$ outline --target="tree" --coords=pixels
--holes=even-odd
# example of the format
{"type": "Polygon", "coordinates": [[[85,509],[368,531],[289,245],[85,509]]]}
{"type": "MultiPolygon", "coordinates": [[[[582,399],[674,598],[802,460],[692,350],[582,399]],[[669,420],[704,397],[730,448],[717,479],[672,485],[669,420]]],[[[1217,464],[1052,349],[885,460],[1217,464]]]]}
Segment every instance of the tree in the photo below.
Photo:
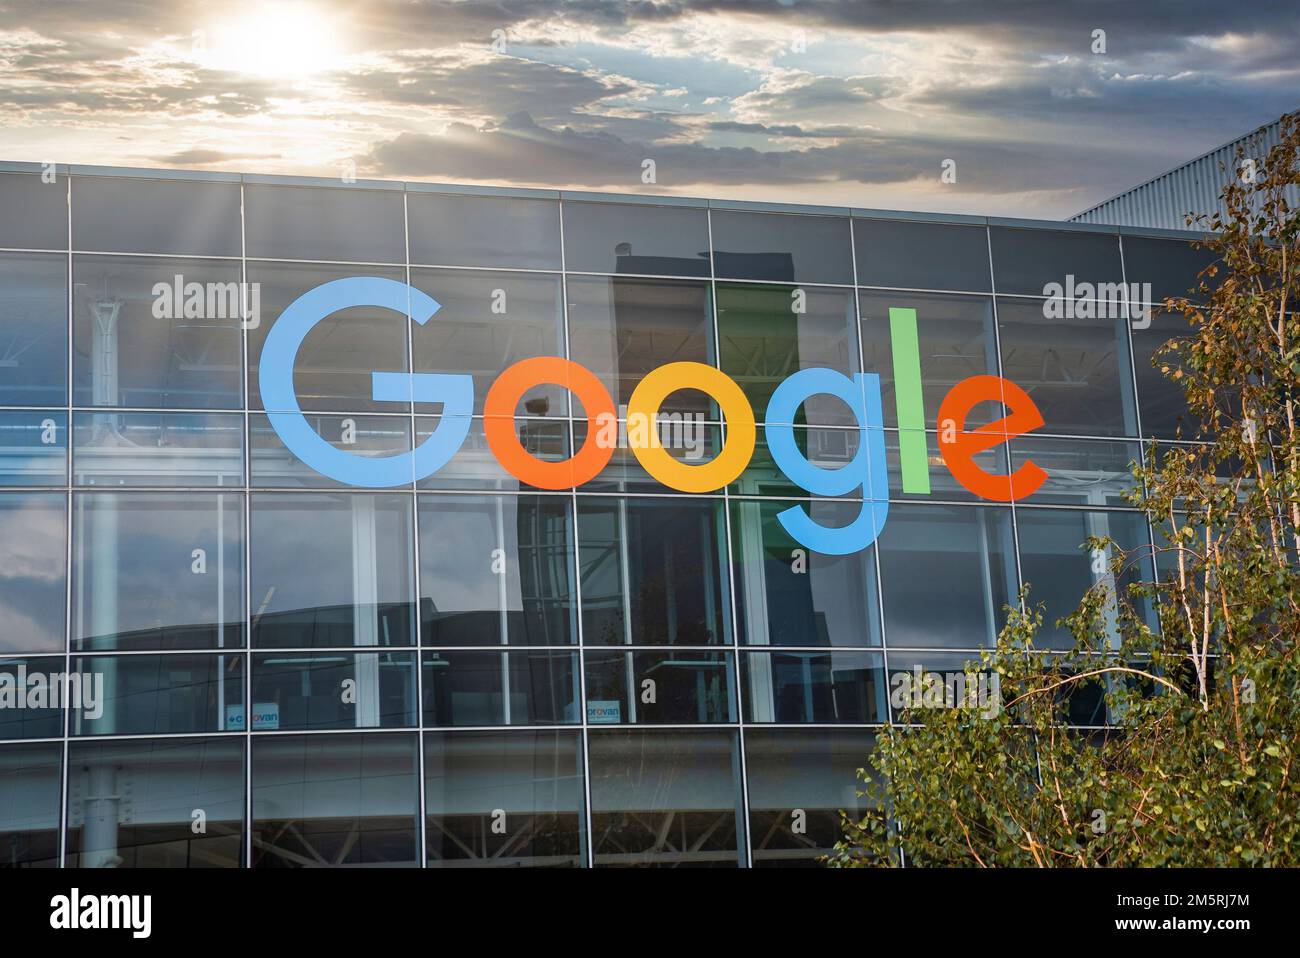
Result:
{"type": "Polygon", "coordinates": [[[843,819],[844,837],[827,861],[838,868],[889,864],[1052,867],[1300,865],[1300,663],[1296,651],[1300,628],[1300,347],[1300,218],[1286,197],[1300,182],[1300,113],[1283,117],[1282,139],[1262,163],[1224,188],[1220,213],[1188,218],[1217,258],[1190,296],[1165,301],[1188,325],[1188,334],[1167,342],[1152,363],[1184,389],[1191,418],[1201,426],[1188,446],[1150,445],[1145,467],[1136,464],[1130,501],[1145,512],[1156,531],[1156,556],[1091,539],[1085,548],[1110,548],[1112,575],[1086,595],[1066,622],[1076,641],[1069,653],[1049,655],[1033,645],[1044,614],[1026,591],[995,645],[974,668],[1000,677],[1001,709],[909,709],[899,725],[883,731],[861,777],[874,812],[861,820],[843,819]],[[1071,728],[1070,710],[1091,694],[1104,705],[1105,729],[1071,728]],[[1144,566],[1157,572],[1117,589],[1144,566]]]}

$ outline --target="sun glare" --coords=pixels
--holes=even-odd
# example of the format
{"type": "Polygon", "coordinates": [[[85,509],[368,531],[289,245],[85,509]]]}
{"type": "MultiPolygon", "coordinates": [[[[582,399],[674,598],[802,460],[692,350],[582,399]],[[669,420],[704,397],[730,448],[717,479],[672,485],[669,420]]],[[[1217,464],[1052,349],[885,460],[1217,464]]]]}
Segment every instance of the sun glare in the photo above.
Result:
{"type": "Polygon", "coordinates": [[[327,70],[335,64],[338,51],[335,28],[330,17],[311,5],[302,3],[274,3],[258,5],[216,27],[212,32],[212,40],[204,58],[206,64],[212,68],[290,80],[304,79],[327,70]]]}

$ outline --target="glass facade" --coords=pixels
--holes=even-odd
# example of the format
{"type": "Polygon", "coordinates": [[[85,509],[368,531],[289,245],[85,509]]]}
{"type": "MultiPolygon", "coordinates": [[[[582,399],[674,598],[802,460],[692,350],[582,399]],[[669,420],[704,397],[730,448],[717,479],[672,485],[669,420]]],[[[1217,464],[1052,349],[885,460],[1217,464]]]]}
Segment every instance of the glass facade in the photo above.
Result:
{"type": "MultiPolygon", "coordinates": [[[[1120,498],[1144,437],[1178,440],[1178,400],[1148,363],[1159,334],[1174,324],[1155,310],[1149,328],[1103,310],[1100,285],[1151,283],[1162,296],[1202,265],[1184,239],[1086,227],[521,191],[75,172],[0,172],[0,866],[131,867],[811,866],[836,841],[838,809],[864,813],[855,778],[878,729],[895,720],[888,677],[936,661],[957,668],[993,640],[1023,582],[1049,609],[1044,648],[1068,641],[1052,621],[1109,571],[1080,545],[1092,534],[1133,546],[1151,541],[1147,521],[1120,498]],[[753,461],[716,493],[676,493],[643,470],[624,442],[590,482],[563,492],[523,485],[489,451],[483,396],[505,366],[544,355],[581,362],[607,388],[623,421],[632,391],[652,369],[677,360],[706,364],[734,378],[757,416],[753,461]],[[366,458],[409,452],[450,418],[437,404],[375,399],[371,372],[472,375],[476,392],[462,448],[442,470],[384,490],[352,488],[312,470],[280,441],[259,385],[260,355],[278,315],[308,289],[352,275],[395,279],[433,296],[442,309],[423,326],[379,307],[337,311],[308,334],[298,353],[293,383],[309,427],[332,448],[366,458]],[[880,375],[891,505],[876,542],[851,556],[805,550],[776,517],[796,507],[826,527],[847,525],[864,509],[863,490],[818,497],[789,481],[768,452],[768,403],[780,382],[807,367],[880,375]],[[1033,397],[1047,424],[977,457],[982,469],[1000,476],[1032,460],[1050,474],[1037,494],[1011,505],[977,499],[941,465],[938,406],[955,383],[975,375],[1006,376],[1033,397]],[[915,314],[922,421],[901,422],[893,324],[900,310],[915,314]],[[91,708],[62,709],[37,693],[40,677],[63,674],[98,692],[91,708]],[[909,430],[922,432],[931,491],[904,490],[899,458],[909,430]],[[1089,282],[1098,305],[1055,318],[1049,286],[1089,282]]],[[[563,461],[587,439],[587,411],[562,385],[541,385],[521,396],[510,427],[533,457],[563,461]]],[[[803,456],[830,469],[853,459],[863,438],[847,405],[822,395],[800,407],[792,429],[803,456]]],[[[712,396],[688,387],[667,396],[675,459],[704,462],[724,448],[726,424],[712,396]]],[[[969,423],[1002,415],[977,407],[969,423]]]]}

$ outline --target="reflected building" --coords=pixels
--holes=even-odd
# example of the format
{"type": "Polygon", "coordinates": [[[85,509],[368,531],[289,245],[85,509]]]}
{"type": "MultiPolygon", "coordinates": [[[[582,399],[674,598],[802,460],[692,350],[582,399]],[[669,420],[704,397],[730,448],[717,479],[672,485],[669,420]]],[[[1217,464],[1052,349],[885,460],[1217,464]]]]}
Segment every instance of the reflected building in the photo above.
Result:
{"type": "MultiPolygon", "coordinates": [[[[1179,397],[1149,364],[1176,324],[1158,309],[1141,329],[1126,314],[1053,321],[1045,307],[1051,282],[1150,283],[1155,301],[1190,288],[1203,261],[1184,235],[1124,228],[651,197],[61,167],[53,183],[32,167],[0,167],[0,234],[0,692],[28,695],[40,676],[76,675],[104,689],[94,708],[0,707],[0,864],[12,867],[750,867],[815,865],[837,840],[839,812],[868,813],[856,776],[879,730],[898,720],[890,677],[919,668],[956,672],[993,641],[1023,582],[1058,616],[1106,573],[1079,545],[1091,534],[1149,547],[1153,531],[1122,497],[1143,439],[1186,440],[1179,397]],[[714,365],[740,384],[759,421],[754,459],[728,487],[706,495],[673,492],[646,474],[623,440],[602,472],[575,491],[526,487],[501,467],[487,445],[482,397],[506,366],[536,356],[566,356],[592,370],[622,409],[648,372],[676,360],[714,365]],[[343,309],[316,326],[299,350],[294,383],[307,423],[327,443],[357,456],[390,457],[424,441],[443,421],[440,406],[373,400],[371,372],[470,373],[476,398],[463,448],[442,470],[391,490],[351,489],[311,470],[280,442],[258,390],[259,359],[270,325],[293,300],[322,283],[361,274],[408,282],[442,304],[425,326],[378,308],[343,309]],[[862,491],[813,497],[776,470],[765,441],[768,401],[779,382],[807,367],[880,374],[892,506],[878,541],[854,556],[807,554],[776,517],[796,505],[826,527],[850,523],[863,507],[862,491]],[[1004,375],[1030,392],[1048,425],[979,456],[985,470],[1002,474],[1031,459],[1051,474],[1038,494],[1013,506],[976,500],[940,465],[938,403],[956,382],[979,374],[1004,375]],[[899,427],[889,310],[915,310],[924,422],[899,427]],[[898,449],[924,441],[931,491],[903,491],[898,449]]],[[[533,457],[561,462],[586,440],[586,414],[562,387],[542,384],[520,398],[514,430],[533,457]]],[[[687,388],[667,397],[660,437],[674,458],[704,463],[723,448],[725,424],[710,396],[687,388]]],[[[853,460],[862,436],[847,406],[814,396],[791,423],[800,452],[827,470],[853,460]]],[[[1075,710],[1083,726],[1104,721],[1096,701],[1075,710]]],[[[1048,627],[1042,645],[1062,649],[1068,637],[1048,627]]]]}

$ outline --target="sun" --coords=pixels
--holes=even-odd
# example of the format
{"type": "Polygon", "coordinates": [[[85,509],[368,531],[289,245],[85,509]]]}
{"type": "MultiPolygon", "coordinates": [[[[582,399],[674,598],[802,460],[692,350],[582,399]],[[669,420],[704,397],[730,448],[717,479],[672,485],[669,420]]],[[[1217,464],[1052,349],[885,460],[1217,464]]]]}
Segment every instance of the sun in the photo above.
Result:
{"type": "Polygon", "coordinates": [[[211,39],[201,58],[205,65],[212,68],[292,81],[308,78],[334,67],[338,53],[337,30],[332,17],[312,4],[287,2],[262,4],[250,8],[215,27],[211,32],[211,39]]]}

